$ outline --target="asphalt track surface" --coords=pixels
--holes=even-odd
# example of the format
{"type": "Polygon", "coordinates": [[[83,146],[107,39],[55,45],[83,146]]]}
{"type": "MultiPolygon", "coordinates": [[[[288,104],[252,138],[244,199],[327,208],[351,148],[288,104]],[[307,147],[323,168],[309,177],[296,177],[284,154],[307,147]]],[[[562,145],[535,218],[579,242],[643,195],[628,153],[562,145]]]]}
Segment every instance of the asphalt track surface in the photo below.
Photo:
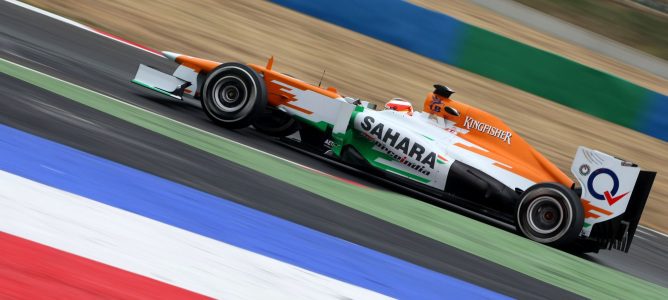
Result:
{"type": "MultiPolygon", "coordinates": [[[[0,123],[145,171],[248,206],[414,263],[514,297],[525,298],[576,298],[576,295],[519,273],[333,202],[303,190],[110,116],[5,75],[0,75],[0,123]]],[[[15,62],[144,108],[182,122],[333,175],[376,188],[384,188],[375,183],[288,148],[251,130],[229,131],[213,125],[196,105],[179,103],[132,86],[129,81],[140,62],[169,71],[175,67],[171,62],[7,3],[0,1],[0,56],[15,62]]],[[[641,229],[637,235],[629,254],[605,251],[589,257],[589,259],[666,287],[668,283],[668,238],[641,229]]]]}

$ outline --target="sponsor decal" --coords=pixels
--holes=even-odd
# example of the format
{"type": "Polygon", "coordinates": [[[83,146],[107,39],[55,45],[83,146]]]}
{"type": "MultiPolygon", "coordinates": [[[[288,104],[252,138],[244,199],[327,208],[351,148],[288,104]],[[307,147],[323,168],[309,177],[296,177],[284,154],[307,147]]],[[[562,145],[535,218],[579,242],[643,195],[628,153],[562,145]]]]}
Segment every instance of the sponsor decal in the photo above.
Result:
{"type": "Polygon", "coordinates": [[[467,115],[463,126],[470,130],[472,128],[483,133],[485,133],[498,138],[507,143],[511,144],[512,133],[493,126],[491,125],[474,119],[467,115]]]}
{"type": "Polygon", "coordinates": [[[375,119],[370,116],[365,116],[361,123],[361,127],[369,137],[371,137],[379,148],[394,159],[425,175],[430,175],[429,169],[434,169],[436,163],[437,157],[436,153],[432,152],[427,152],[425,147],[418,143],[413,141],[408,137],[402,136],[397,130],[385,125],[384,123],[375,123],[375,119]],[[418,165],[407,160],[411,158],[420,163],[418,165]]]}
{"type": "Polygon", "coordinates": [[[429,105],[430,110],[435,113],[439,113],[441,110],[441,106],[439,105],[443,103],[439,97],[438,97],[434,94],[429,105]]]}
{"type": "Polygon", "coordinates": [[[592,204],[591,203],[591,202],[585,199],[581,199],[581,202],[583,206],[585,213],[585,218],[588,219],[597,219],[603,216],[609,216],[613,214],[613,212],[607,210],[596,206],[592,204]]]}
{"type": "Polygon", "coordinates": [[[326,139],[324,142],[324,146],[328,149],[332,149],[332,148],[337,145],[336,144],[333,140],[329,139],[326,139]]]}
{"type": "Polygon", "coordinates": [[[626,196],[629,192],[618,195],[619,185],[619,180],[616,174],[611,170],[607,168],[601,168],[592,172],[590,177],[588,178],[587,185],[589,193],[596,199],[600,200],[604,200],[608,202],[611,206],[626,196]],[[605,175],[609,176],[612,180],[612,187],[601,194],[594,189],[593,181],[600,175],[605,175]]]}
{"type": "Polygon", "coordinates": [[[412,163],[408,160],[406,155],[402,155],[398,154],[392,149],[387,147],[379,141],[374,141],[374,145],[378,147],[385,153],[395,160],[402,164],[407,166],[417,171],[426,176],[430,175],[429,169],[425,169],[424,165],[412,163]]]}

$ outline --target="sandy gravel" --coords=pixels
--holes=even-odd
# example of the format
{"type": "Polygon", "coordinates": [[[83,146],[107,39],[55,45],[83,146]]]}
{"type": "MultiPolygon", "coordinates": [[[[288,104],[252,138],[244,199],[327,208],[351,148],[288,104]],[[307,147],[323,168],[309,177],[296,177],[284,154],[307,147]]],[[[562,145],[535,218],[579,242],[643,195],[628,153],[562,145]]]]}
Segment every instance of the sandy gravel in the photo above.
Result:
{"type": "MultiPolygon", "coordinates": [[[[360,97],[378,102],[397,96],[409,99],[420,105],[435,82],[447,84],[457,91],[456,99],[476,105],[500,116],[539,150],[564,170],[568,170],[577,146],[584,145],[632,160],[647,168],[662,171],[668,170],[668,143],[641,134],[634,131],[590,116],[530,94],[468,72],[437,62],[390,45],[263,1],[218,1],[208,0],[179,2],[175,0],[143,1],[122,0],[105,2],[86,0],[32,0],[31,3],[157,49],[174,51],[223,61],[232,60],[262,64],[270,54],[276,56],[275,68],[310,82],[317,83],[323,68],[327,68],[327,75],[323,84],[337,87],[343,94],[360,97]]],[[[600,56],[531,31],[462,0],[447,1],[453,5],[446,7],[435,0],[414,0],[422,5],[433,7],[480,26],[495,27],[516,39],[567,53],[569,57],[604,69],[644,85],[668,93],[668,86],[665,80],[627,67],[600,56]]],[[[668,174],[660,172],[643,217],[642,224],[668,232],[668,174]]]]}

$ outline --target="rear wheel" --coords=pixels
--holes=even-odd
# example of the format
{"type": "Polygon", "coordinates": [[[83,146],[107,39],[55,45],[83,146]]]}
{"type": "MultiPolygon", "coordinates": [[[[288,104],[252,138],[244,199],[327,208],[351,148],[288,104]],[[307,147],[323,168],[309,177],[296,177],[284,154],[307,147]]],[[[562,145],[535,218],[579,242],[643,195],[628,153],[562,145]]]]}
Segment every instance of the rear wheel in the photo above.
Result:
{"type": "Polygon", "coordinates": [[[516,216],[517,228],[523,235],[532,240],[545,244],[553,246],[560,246],[568,244],[574,241],[578,236],[582,228],[584,220],[584,210],[577,195],[571,190],[559,184],[553,183],[541,183],[533,186],[528,189],[522,194],[519,202],[516,208],[516,216]]]}
{"type": "Polygon", "coordinates": [[[207,78],[203,86],[203,93],[202,102],[204,110],[207,116],[216,123],[224,127],[233,129],[242,128],[250,125],[265,108],[267,104],[267,97],[266,88],[262,79],[254,70],[247,66],[239,63],[224,63],[212,71],[207,78]]]}

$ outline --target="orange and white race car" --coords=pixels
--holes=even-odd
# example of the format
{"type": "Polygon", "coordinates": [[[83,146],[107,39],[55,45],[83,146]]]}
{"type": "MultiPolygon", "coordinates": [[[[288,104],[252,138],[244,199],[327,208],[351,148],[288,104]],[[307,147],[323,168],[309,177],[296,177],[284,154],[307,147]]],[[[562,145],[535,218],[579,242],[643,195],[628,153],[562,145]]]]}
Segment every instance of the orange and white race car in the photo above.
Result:
{"type": "Polygon", "coordinates": [[[514,225],[519,233],[539,243],[585,252],[611,248],[628,251],[655,176],[655,172],[643,171],[636,165],[601,152],[581,147],[577,151],[571,168],[575,181],[555,166],[497,117],[480,109],[451,99],[452,90],[442,85],[435,85],[435,90],[426,96],[423,111],[415,111],[410,102],[398,98],[388,101],[383,110],[377,110],[371,103],[340,95],[335,88],[324,89],[273,70],[273,58],[264,66],[249,64],[217,62],[164,51],[165,57],[178,63],[176,70],[170,75],[141,64],[132,82],[178,99],[189,97],[200,100],[207,116],[217,124],[232,129],[250,126],[263,133],[278,137],[295,136],[301,148],[328,157],[373,175],[435,196],[450,203],[514,225]]]}

